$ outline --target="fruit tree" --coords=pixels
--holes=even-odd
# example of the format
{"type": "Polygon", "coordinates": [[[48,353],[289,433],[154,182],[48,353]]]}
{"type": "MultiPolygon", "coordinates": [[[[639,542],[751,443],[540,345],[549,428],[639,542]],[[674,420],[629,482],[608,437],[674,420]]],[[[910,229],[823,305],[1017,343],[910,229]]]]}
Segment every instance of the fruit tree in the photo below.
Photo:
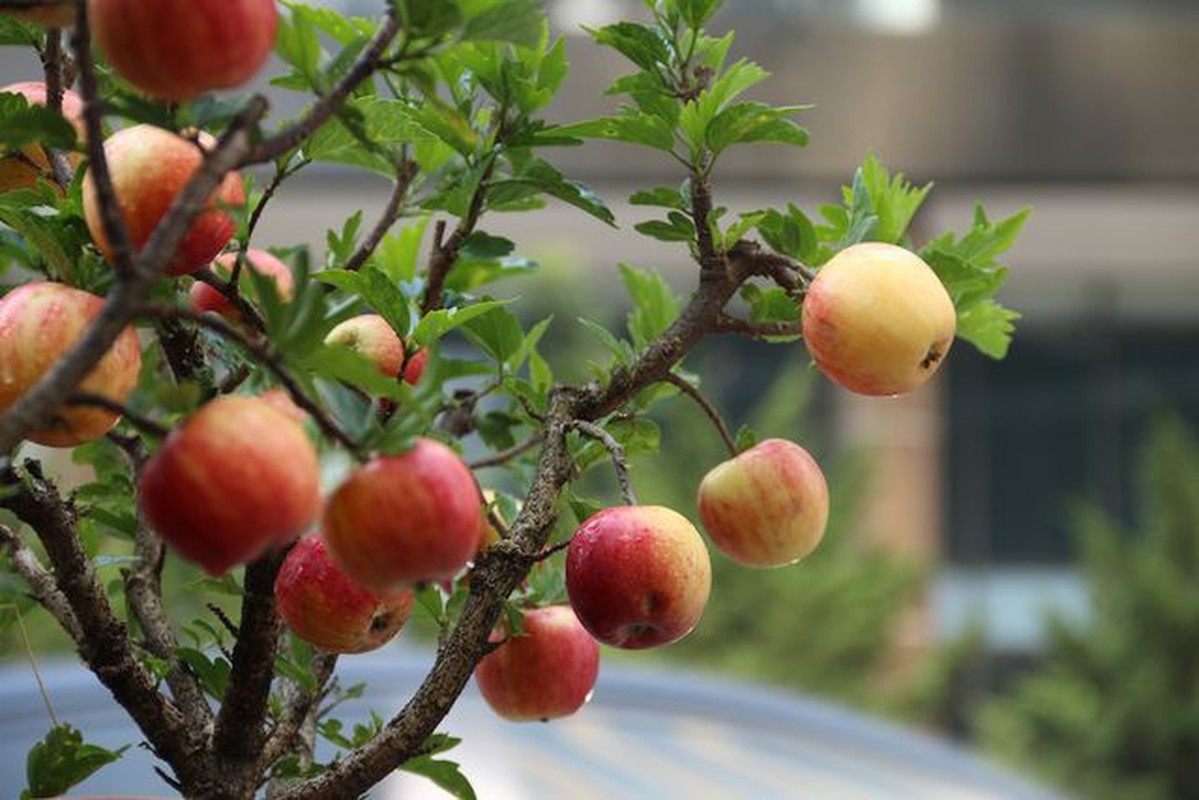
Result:
{"type": "MultiPolygon", "coordinates": [[[[731,335],[767,340],[800,370],[809,360],[843,389],[876,396],[915,391],[943,364],[955,337],[1002,358],[1016,317],[992,298],[1006,276],[996,259],[1018,234],[1024,214],[993,223],[980,208],[969,231],[913,242],[906,229],[927,193],[868,155],[839,200],[811,216],[797,204],[733,214],[720,204],[716,167],[730,148],[806,145],[799,106],[772,106],[746,97],[768,74],[756,62],[728,57],[733,36],[706,33],[720,0],[647,0],[641,17],[588,32],[630,63],[608,92],[624,100],[608,114],[584,121],[550,121],[544,114],[569,72],[564,40],[552,38],[539,0],[389,0],[379,17],[361,18],[290,0],[17,0],[0,4],[0,42],[35,47],[44,69],[0,93],[0,567],[23,581],[17,604],[38,605],[62,626],[81,659],[137,724],[165,782],[189,798],[350,798],[454,741],[437,729],[473,675],[498,715],[520,721],[574,714],[591,694],[602,645],[631,649],[664,646],[686,635],[702,616],[711,585],[709,546],[753,569],[793,564],[819,545],[828,515],[828,488],[818,463],[798,442],[730,433],[685,359],[704,336],[731,335]],[[639,233],[686,248],[696,266],[682,298],[655,272],[619,265],[632,307],[626,331],[549,318],[529,325],[510,310],[496,283],[538,279],[516,243],[487,231],[493,212],[536,213],[545,203],[565,203],[609,226],[618,223],[601,198],[554,167],[554,151],[597,138],[654,150],[679,170],[676,184],[643,187],[629,199],[651,218],[633,225],[639,233]],[[435,663],[414,696],[351,739],[311,722],[337,701],[337,657],[382,646],[414,615],[428,617],[439,629],[435,663]],[[700,403],[730,451],[698,488],[695,508],[638,505],[627,461],[662,437],[648,412],[668,402],[700,403]],[[306,242],[268,249],[256,233],[282,183],[322,162],[383,177],[392,187],[385,207],[331,222],[323,251],[306,242]],[[584,324],[610,352],[585,383],[560,380],[538,346],[553,326],[584,324]],[[200,619],[178,619],[163,589],[176,575],[234,602],[200,619]],[[238,91],[275,52],[274,87],[307,97],[296,118],[277,118],[262,95],[238,91]],[[23,442],[67,449],[92,478],[68,490],[23,442]],[[595,466],[612,468],[622,501],[606,509],[583,496],[577,479],[595,466]],[[315,757],[317,734],[341,748],[332,762],[315,757]]],[[[86,747],[73,729],[56,725],[29,757],[30,796],[57,795],[118,754],[86,747]]],[[[446,761],[435,774],[463,798],[474,793],[446,761]]]]}

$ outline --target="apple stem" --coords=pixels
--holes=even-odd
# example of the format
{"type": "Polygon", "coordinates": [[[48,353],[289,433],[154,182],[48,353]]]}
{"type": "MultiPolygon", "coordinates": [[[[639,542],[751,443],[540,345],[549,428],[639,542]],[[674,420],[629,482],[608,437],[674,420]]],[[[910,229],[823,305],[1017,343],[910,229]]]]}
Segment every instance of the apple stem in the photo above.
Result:
{"type": "Polygon", "coordinates": [[[621,493],[627,505],[638,505],[630,481],[626,455],[622,446],[606,431],[600,426],[594,423],[579,419],[575,419],[569,423],[571,427],[577,430],[582,434],[598,441],[610,452],[621,493]]]}
{"type": "Polygon", "coordinates": [[[698,404],[717,430],[731,456],[736,456],[738,452],[735,442],[728,427],[713,404],[700,392],[698,388],[674,372],[668,372],[663,380],[673,385],[698,404]]]}

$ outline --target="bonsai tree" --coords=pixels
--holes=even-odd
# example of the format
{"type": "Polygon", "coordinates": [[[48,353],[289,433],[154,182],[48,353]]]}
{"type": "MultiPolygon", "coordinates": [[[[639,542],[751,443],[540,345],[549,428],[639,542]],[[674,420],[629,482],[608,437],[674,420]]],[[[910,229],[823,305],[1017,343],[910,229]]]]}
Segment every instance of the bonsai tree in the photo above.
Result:
{"type": "MultiPolygon", "coordinates": [[[[768,73],[754,62],[727,58],[733,37],[707,34],[718,0],[651,0],[643,22],[617,22],[589,33],[631,63],[609,90],[625,103],[597,119],[563,123],[542,117],[569,71],[564,40],[553,40],[536,0],[392,0],[379,18],[348,18],[328,9],[270,0],[6,2],[2,40],[36,47],[44,67],[40,93],[14,89],[0,96],[5,278],[0,319],[0,539],[25,592],[65,630],[82,661],[135,721],[169,785],[189,798],[356,797],[399,767],[415,768],[455,742],[437,729],[478,666],[501,715],[537,719],[574,712],[594,677],[600,642],[620,648],[659,647],[686,635],[705,609],[712,577],[707,543],[683,510],[637,504],[627,461],[665,436],[645,414],[659,402],[699,402],[730,450],[699,498],[717,545],[757,568],[787,565],[819,546],[828,512],[824,474],[800,443],[730,435],[684,360],[705,336],[738,334],[778,342],[780,357],[795,359],[800,337],[825,375],[852,391],[884,395],[916,390],[944,361],[955,335],[1000,358],[1017,316],[992,300],[1006,273],[995,259],[1013,241],[1025,215],[994,223],[981,211],[964,235],[942,234],[917,248],[905,231],[927,193],[868,156],[840,199],[813,218],[797,204],[733,215],[718,203],[716,167],[730,147],[806,145],[796,106],[777,107],[744,98],[768,73]],[[486,231],[493,211],[534,213],[547,202],[566,203],[609,226],[617,222],[602,199],[552,166],[554,149],[599,138],[652,149],[678,168],[678,183],[640,188],[630,199],[649,215],[635,230],[688,248],[696,272],[681,296],[656,273],[620,264],[633,308],[624,332],[584,323],[611,354],[583,383],[561,382],[538,346],[558,320],[523,323],[493,291],[497,279],[538,275],[513,242],[486,231]],[[313,721],[340,698],[333,679],[339,654],[380,646],[412,614],[429,617],[439,629],[435,664],[408,702],[348,737],[332,724],[318,731],[342,750],[331,763],[315,759],[313,721]],[[332,222],[319,262],[308,243],[266,250],[256,233],[282,183],[319,162],[382,176],[392,185],[386,207],[332,222]],[[264,97],[210,94],[243,83],[273,49],[286,66],[273,85],[310,96],[296,119],[274,119],[264,97]],[[20,446],[25,440],[67,449],[94,477],[68,492],[20,446]],[[196,619],[176,619],[163,591],[180,574],[199,581],[215,602],[196,619]],[[603,510],[574,490],[583,471],[612,466],[623,500],[603,510]]],[[[30,795],[57,795],[111,757],[67,726],[55,726],[29,757],[30,795]]],[[[464,798],[473,794],[462,776],[446,764],[430,772],[464,798]]]]}

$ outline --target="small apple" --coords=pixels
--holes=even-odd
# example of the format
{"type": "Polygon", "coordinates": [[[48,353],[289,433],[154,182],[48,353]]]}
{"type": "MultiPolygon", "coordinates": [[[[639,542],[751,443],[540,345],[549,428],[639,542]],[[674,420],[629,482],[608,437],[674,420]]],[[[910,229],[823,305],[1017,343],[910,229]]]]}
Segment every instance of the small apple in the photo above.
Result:
{"type": "Polygon", "coordinates": [[[820,466],[805,449],[792,442],[780,439],[767,439],[713,468],[703,479],[698,490],[699,516],[717,548],[742,565],[753,567],[772,567],[793,563],[809,554],[822,540],[828,519],[829,501],[827,484],[820,466]]]}
{"type": "Polygon", "coordinates": [[[186,101],[206,91],[239,86],[255,75],[272,50],[278,23],[275,0],[154,0],[90,0],[89,11],[93,33],[102,51],[118,73],[136,87],[159,100],[186,101]]]}
{"type": "Polygon", "coordinates": [[[327,345],[350,348],[374,363],[380,373],[388,377],[398,377],[402,368],[404,381],[415,386],[423,373],[428,354],[424,349],[419,350],[405,363],[405,350],[403,342],[383,317],[377,314],[363,314],[341,322],[328,333],[324,341],[327,345]]]}
{"type": "MultiPolygon", "coordinates": [[[[285,263],[267,251],[249,247],[246,252],[243,268],[249,268],[260,275],[273,279],[280,298],[289,301],[294,296],[294,279],[291,271],[285,263]]],[[[232,320],[237,320],[239,315],[227,298],[210,285],[196,280],[189,289],[189,297],[192,307],[197,311],[202,313],[209,312],[216,313],[232,320]]],[[[212,270],[220,277],[229,280],[237,259],[237,253],[224,253],[212,263],[212,270]]]]}
{"type": "Polygon", "coordinates": [[[400,455],[375,457],[351,473],[345,482],[329,497],[324,510],[324,535],[332,557],[351,578],[364,587],[381,592],[405,585],[449,579],[458,573],[476,553],[483,534],[479,491],[469,468],[452,449],[434,440],[417,439],[411,449],[400,455]]]}
{"type": "Polygon", "coordinates": [[[820,268],[806,292],[802,308],[802,330],[807,349],[821,370],[834,382],[851,391],[873,396],[902,394],[918,387],[935,373],[952,345],[956,327],[956,313],[950,296],[932,269],[918,255],[895,245],[873,242],[848,246],[820,268]]]}
{"type": "Polygon", "coordinates": [[[337,567],[328,554],[324,540],[318,536],[309,536],[298,542],[285,559],[276,578],[275,589],[276,604],[281,618],[298,637],[326,651],[337,653],[361,653],[376,649],[391,640],[401,629],[411,613],[415,593],[407,589],[395,592],[378,593],[362,588],[337,567]]]}
{"type": "Polygon", "coordinates": [[[137,482],[140,507],[151,526],[182,555],[200,564],[209,574],[219,575],[258,556],[271,545],[286,543],[303,533],[316,518],[320,507],[318,455],[302,427],[267,401],[255,397],[227,395],[208,402],[172,432],[145,465],[137,482]]]}
{"type": "Polygon", "coordinates": [[[310,419],[309,413],[299,406],[285,389],[276,388],[268,390],[259,395],[259,398],[299,423],[304,423],[310,419]]]}
{"type": "Polygon", "coordinates": [[[583,625],[601,642],[624,649],[643,649],[672,643],[690,632],[702,615],[710,593],[711,569],[708,553],[702,537],[687,519],[671,509],[659,506],[619,506],[602,510],[585,521],[572,537],[566,556],[566,585],[571,604],[583,625]]]}
{"type": "MultiPolygon", "coordinates": [[[[202,163],[203,151],[215,145],[211,135],[200,133],[195,141],[167,130],[144,124],[120,130],[105,141],[104,149],[120,213],[127,227],[134,248],[140,251],[172,204],[202,163]]],[[[236,224],[226,209],[244,204],[244,191],[239,173],[231,172],[224,179],[184,236],[165,274],[178,275],[189,273],[211,262],[227,244],[236,230],[236,224]]],[[[86,223],[95,243],[109,261],[113,258],[113,251],[104,231],[98,195],[90,170],[83,181],[83,206],[86,223]]]]}
{"type": "Polygon", "coordinates": [[[508,637],[503,629],[491,633],[491,642],[503,642],[479,662],[474,671],[476,683],[485,701],[502,718],[513,721],[546,721],[571,715],[577,711],[590,699],[597,679],[599,666],[599,645],[583,626],[569,606],[557,605],[523,611],[523,632],[519,635],[508,637]]]}
{"type": "MultiPolygon", "coordinates": [[[[19,153],[0,156],[0,193],[23,188],[33,188],[39,178],[48,179],[51,174],[51,166],[43,148],[35,143],[22,148],[19,153]]],[[[83,104],[81,97],[69,89],[63,91],[61,109],[63,115],[75,129],[79,140],[85,136],[82,118],[83,104]]],[[[22,95],[30,105],[47,105],[47,88],[45,83],[33,81],[10,84],[0,89],[0,93],[14,93],[22,95]]],[[[68,159],[72,165],[78,165],[82,157],[76,153],[68,153],[68,159]]],[[[0,141],[0,153],[7,149],[0,141]]]]}
{"type": "MultiPolygon", "coordinates": [[[[18,287],[0,299],[0,413],[6,410],[35,385],[84,335],[104,306],[103,298],[59,283],[33,282],[18,287]]],[[[131,327],[124,330],[113,345],[79,387],[80,391],[124,403],[137,385],[141,366],[140,346],[135,330],[131,327]]],[[[120,418],[118,414],[93,406],[78,405],[62,408],[50,426],[28,434],[31,441],[52,447],[71,447],[103,436],[120,418]]]]}

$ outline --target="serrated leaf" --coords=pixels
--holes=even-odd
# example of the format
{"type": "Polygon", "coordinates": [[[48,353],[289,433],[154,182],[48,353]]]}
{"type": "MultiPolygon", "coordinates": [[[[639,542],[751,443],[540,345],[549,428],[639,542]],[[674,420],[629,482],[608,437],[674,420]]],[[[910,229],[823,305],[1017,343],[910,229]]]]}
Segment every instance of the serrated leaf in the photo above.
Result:
{"type": "Polygon", "coordinates": [[[46,146],[66,151],[74,146],[76,138],[75,128],[60,114],[53,111],[44,105],[32,104],[21,94],[9,91],[0,92],[0,142],[4,150],[15,150],[31,145],[46,146]]]}
{"type": "Polygon", "coordinates": [[[653,189],[636,191],[629,199],[630,204],[635,205],[665,207],[685,212],[689,211],[688,200],[679,189],[668,187],[657,187],[653,189]]]}
{"type": "Polygon", "coordinates": [[[463,333],[481,350],[496,362],[502,364],[507,362],[512,356],[520,351],[524,336],[519,320],[512,313],[501,307],[496,307],[486,313],[467,321],[463,327],[463,333]]]}
{"type": "Polygon", "coordinates": [[[994,359],[1002,359],[1006,356],[1014,329],[1014,322],[1022,317],[1019,313],[1003,307],[993,300],[987,300],[973,305],[958,315],[957,336],[973,344],[978,350],[994,359]]]}
{"type": "Polygon", "coordinates": [[[609,116],[559,127],[557,131],[560,135],[587,138],[598,138],[638,144],[667,152],[671,151],[674,145],[674,133],[670,124],[660,118],[638,110],[624,109],[622,116],[609,116]]]}
{"type": "Polygon", "coordinates": [[[398,382],[382,374],[374,363],[358,352],[349,348],[321,344],[299,359],[304,374],[353,385],[370,394],[395,399],[399,397],[401,388],[398,382]]]}
{"type": "Polygon", "coordinates": [[[635,269],[626,264],[621,264],[619,268],[626,290],[633,303],[633,308],[628,315],[628,330],[636,347],[642,349],[646,347],[668,328],[679,315],[679,302],[672,289],[659,273],[635,269]]]}
{"type": "Polygon", "coordinates": [[[461,4],[466,17],[461,36],[463,40],[500,41],[534,48],[540,42],[544,17],[543,3],[538,0],[467,0],[461,4]]]}
{"type": "Polygon", "coordinates": [[[26,763],[26,773],[29,797],[51,797],[65,793],[72,787],[86,779],[102,767],[119,759],[127,749],[127,745],[113,751],[84,742],[82,734],[69,724],[60,724],[52,728],[28,753],[26,763]]]}
{"type": "Polygon", "coordinates": [[[638,232],[656,239],[669,242],[688,242],[694,240],[695,236],[694,224],[688,218],[672,217],[670,221],[656,220],[645,221],[634,225],[634,229],[638,232]]]}
{"type": "Polygon", "coordinates": [[[615,49],[643,70],[653,71],[660,65],[670,64],[671,54],[667,44],[658,31],[634,22],[622,21],[589,32],[597,43],[615,49]]]}
{"type": "Polygon", "coordinates": [[[901,172],[891,176],[874,154],[869,153],[860,169],[861,180],[869,197],[871,211],[877,218],[877,223],[872,232],[872,239],[889,243],[900,243],[912,219],[933,185],[928,183],[922,187],[914,187],[901,172]]]}
{"type": "Polygon", "coordinates": [[[472,305],[432,311],[420,319],[412,333],[412,339],[421,346],[428,346],[444,336],[452,330],[470,322],[478,317],[485,315],[503,306],[508,301],[482,301],[472,305]]]}
{"type": "Polygon", "coordinates": [[[716,155],[733,144],[758,143],[777,143],[801,147],[808,145],[809,137],[807,130],[785,117],[800,107],[774,107],[754,102],[745,102],[731,105],[719,113],[707,127],[707,145],[716,155]]]}
{"type": "Polygon", "coordinates": [[[494,189],[522,186],[531,188],[567,203],[610,225],[615,227],[615,216],[602,200],[588,187],[580,183],[566,179],[559,171],[547,162],[537,159],[525,166],[520,173],[510,178],[494,181],[490,186],[494,189]]]}
{"type": "Polygon", "coordinates": [[[721,6],[724,0],[677,0],[676,6],[681,17],[688,27],[697,30],[703,27],[721,6]]]}

